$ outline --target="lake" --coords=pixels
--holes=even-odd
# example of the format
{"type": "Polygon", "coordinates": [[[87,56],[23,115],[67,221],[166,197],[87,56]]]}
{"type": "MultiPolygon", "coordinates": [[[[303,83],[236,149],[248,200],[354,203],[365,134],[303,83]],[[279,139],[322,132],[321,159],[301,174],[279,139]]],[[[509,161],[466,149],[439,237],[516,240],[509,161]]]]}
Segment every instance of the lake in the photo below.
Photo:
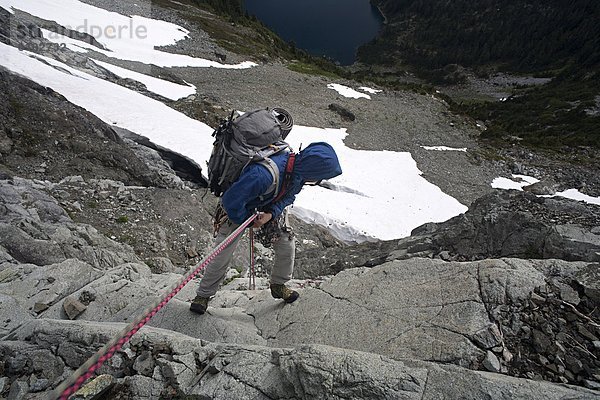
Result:
{"type": "Polygon", "coordinates": [[[245,8],[249,15],[254,15],[272,30],[285,40],[314,55],[327,57],[343,65],[352,64],[355,60],[355,54],[358,47],[368,42],[376,36],[383,24],[383,17],[376,7],[372,6],[368,0],[245,0],[245,8]]]}

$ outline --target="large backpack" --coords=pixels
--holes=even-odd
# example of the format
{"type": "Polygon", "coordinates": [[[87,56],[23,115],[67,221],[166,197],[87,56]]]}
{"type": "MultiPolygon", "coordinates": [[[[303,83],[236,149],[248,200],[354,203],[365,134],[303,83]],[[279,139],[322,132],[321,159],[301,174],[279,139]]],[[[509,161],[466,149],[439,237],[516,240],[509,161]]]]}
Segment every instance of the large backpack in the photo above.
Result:
{"type": "Polygon", "coordinates": [[[213,134],[215,140],[211,156],[208,163],[208,178],[210,191],[217,196],[221,196],[239,177],[244,168],[252,162],[260,163],[268,169],[273,177],[273,183],[265,195],[275,193],[279,185],[279,170],[273,161],[269,157],[284,151],[290,151],[290,147],[284,140],[291,127],[291,117],[284,110],[278,109],[271,110],[267,108],[251,111],[237,117],[233,111],[229,119],[223,120],[213,134]],[[288,121],[281,120],[281,111],[285,112],[288,121]]]}

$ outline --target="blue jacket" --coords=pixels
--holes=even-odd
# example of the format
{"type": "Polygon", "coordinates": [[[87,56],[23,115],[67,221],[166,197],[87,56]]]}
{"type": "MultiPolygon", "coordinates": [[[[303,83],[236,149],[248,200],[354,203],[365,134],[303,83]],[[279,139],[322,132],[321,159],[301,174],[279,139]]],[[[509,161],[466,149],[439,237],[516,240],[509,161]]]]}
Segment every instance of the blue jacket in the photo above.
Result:
{"type": "MultiPolygon", "coordinates": [[[[274,196],[270,196],[266,199],[261,200],[261,196],[265,195],[273,182],[273,177],[266,167],[260,164],[252,163],[245,168],[239,178],[223,195],[222,202],[230,220],[239,225],[257,210],[271,212],[274,219],[280,216],[284,209],[295,201],[295,197],[301,190],[305,182],[330,179],[343,173],[334,149],[328,143],[319,142],[311,144],[297,154],[291,181],[287,191],[276,203],[271,203],[274,196]]],[[[271,157],[279,169],[279,191],[283,185],[286,166],[289,154],[283,153],[271,157]]]]}

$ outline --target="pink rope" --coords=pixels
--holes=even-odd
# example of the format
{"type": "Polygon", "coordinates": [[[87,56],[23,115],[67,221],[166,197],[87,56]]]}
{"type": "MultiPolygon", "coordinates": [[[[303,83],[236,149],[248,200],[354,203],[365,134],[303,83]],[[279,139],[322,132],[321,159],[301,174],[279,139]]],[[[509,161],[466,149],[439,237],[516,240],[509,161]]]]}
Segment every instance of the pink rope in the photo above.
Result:
{"type": "Polygon", "coordinates": [[[226,248],[253,222],[258,215],[254,214],[243,223],[218,245],[214,251],[206,257],[197,268],[190,273],[165,296],[139,316],[123,330],[123,331],[104,346],[93,356],[89,359],[65,381],[60,385],[51,393],[50,398],[55,399],[66,400],[78,390],[86,380],[90,378],[96,371],[129,341],[132,336],[147,323],[155,315],[195,277],[199,273],[219,254],[226,248]]]}
{"type": "Polygon", "coordinates": [[[249,290],[255,290],[256,288],[256,273],[255,268],[254,245],[254,230],[250,229],[249,233],[250,259],[250,263],[249,286],[249,290]]]}

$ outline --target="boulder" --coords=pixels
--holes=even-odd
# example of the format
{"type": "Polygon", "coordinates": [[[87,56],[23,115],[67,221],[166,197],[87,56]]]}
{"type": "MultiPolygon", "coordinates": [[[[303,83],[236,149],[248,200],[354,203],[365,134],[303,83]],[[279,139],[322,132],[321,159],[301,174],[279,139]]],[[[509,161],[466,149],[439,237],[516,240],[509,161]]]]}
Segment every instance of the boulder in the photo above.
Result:
{"type": "Polygon", "coordinates": [[[342,121],[355,121],[356,117],[355,114],[350,111],[346,108],[338,104],[334,103],[330,104],[329,103],[328,109],[336,113],[341,117],[342,121]]]}
{"type": "Polygon", "coordinates": [[[82,387],[72,396],[72,400],[95,400],[100,399],[102,395],[108,391],[114,384],[114,377],[108,374],[104,374],[96,377],[91,381],[87,383],[82,387]]]}
{"type": "Polygon", "coordinates": [[[86,262],[95,267],[103,269],[111,268],[129,261],[139,261],[129,246],[118,243],[106,237],[89,225],[74,223],[55,199],[44,192],[40,186],[32,181],[23,179],[14,179],[9,181],[0,181],[0,206],[4,211],[0,216],[0,245],[9,256],[21,263],[29,263],[41,266],[59,263],[68,259],[78,259],[86,262]]]}

